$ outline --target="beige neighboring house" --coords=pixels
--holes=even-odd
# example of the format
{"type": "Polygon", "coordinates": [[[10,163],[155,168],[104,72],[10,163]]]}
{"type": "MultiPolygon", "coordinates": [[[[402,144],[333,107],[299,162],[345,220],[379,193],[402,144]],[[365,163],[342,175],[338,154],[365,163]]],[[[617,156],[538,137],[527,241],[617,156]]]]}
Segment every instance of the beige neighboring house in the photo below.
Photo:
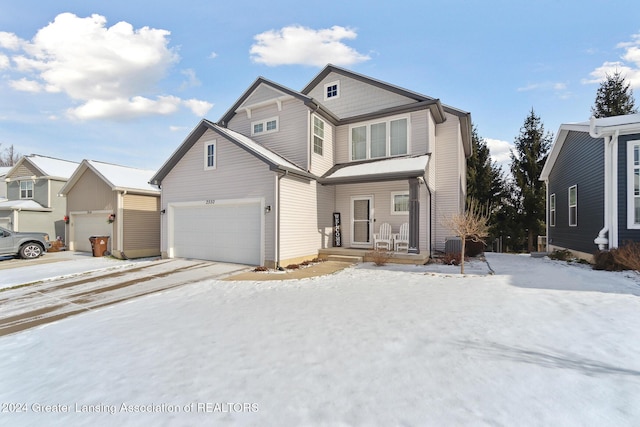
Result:
{"type": "Polygon", "coordinates": [[[273,267],[285,265],[318,256],[319,250],[334,247],[370,249],[382,223],[389,223],[395,234],[405,222],[409,224],[408,253],[424,256],[445,249],[445,240],[453,234],[442,225],[442,217],[464,210],[466,193],[466,158],[472,154],[470,113],[442,104],[439,100],[328,64],[301,92],[259,77],[217,123],[202,119],[150,181],[162,188],[162,256],[167,257],[187,257],[273,267]],[[340,217],[340,241],[333,222],[340,217]]]}
{"type": "Polygon", "coordinates": [[[58,193],[78,166],[76,162],[33,154],[24,156],[6,173],[3,181],[6,185],[6,200],[0,202],[0,226],[16,231],[34,231],[48,233],[52,240],[58,237],[64,238],[65,228],[63,218],[66,212],[66,199],[58,197],[58,193]]]}
{"type": "Polygon", "coordinates": [[[92,252],[90,236],[109,236],[108,250],[114,256],[122,259],[155,256],[160,255],[160,190],[148,183],[155,171],[138,169],[90,160],[83,160],[60,192],[66,200],[68,222],[67,227],[67,240],[69,250],[87,252],[92,252]]]}
{"type": "Polygon", "coordinates": [[[6,175],[12,167],[0,167],[0,201],[3,201],[7,199],[7,186],[5,181],[6,175]]]}

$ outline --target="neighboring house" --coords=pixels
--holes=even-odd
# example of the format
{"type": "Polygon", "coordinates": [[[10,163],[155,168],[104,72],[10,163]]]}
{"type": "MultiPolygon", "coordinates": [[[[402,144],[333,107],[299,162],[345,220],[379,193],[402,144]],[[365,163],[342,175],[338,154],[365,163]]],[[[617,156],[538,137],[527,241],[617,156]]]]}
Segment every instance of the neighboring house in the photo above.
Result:
{"type": "Polygon", "coordinates": [[[584,259],[591,260],[594,252],[622,246],[626,241],[640,241],[640,114],[604,118],[592,119],[588,122],[561,125],[540,178],[547,184],[547,238],[548,250],[568,249],[584,259]]]}
{"type": "Polygon", "coordinates": [[[60,194],[66,198],[68,224],[67,229],[67,242],[70,250],[92,252],[90,236],[109,236],[108,251],[117,258],[135,258],[149,256],[156,256],[160,254],[160,190],[148,183],[155,171],[137,169],[89,160],[83,160],[64,187],[60,189],[60,194]]]}
{"type": "Polygon", "coordinates": [[[48,233],[52,240],[65,235],[65,225],[63,220],[66,210],[66,202],[64,198],[58,197],[58,192],[66,182],[78,165],[79,163],[33,154],[22,157],[7,173],[5,177],[7,196],[7,200],[0,202],[0,226],[16,231],[35,231],[48,233]]]}
{"type": "Polygon", "coordinates": [[[268,266],[280,266],[317,256],[320,249],[334,247],[334,214],[339,214],[341,223],[341,246],[349,248],[372,248],[373,235],[382,223],[390,223],[395,234],[403,223],[410,223],[409,252],[423,255],[444,250],[445,239],[453,234],[442,226],[441,217],[463,211],[466,197],[466,158],[471,155],[471,119],[469,113],[444,105],[438,100],[328,64],[301,92],[259,77],[217,123],[203,119],[159,170],[150,182],[162,188],[162,254],[166,257],[189,257],[268,266]]]}
{"type": "Polygon", "coordinates": [[[12,167],[0,167],[0,201],[3,201],[7,199],[7,185],[5,181],[6,175],[12,167]]]}

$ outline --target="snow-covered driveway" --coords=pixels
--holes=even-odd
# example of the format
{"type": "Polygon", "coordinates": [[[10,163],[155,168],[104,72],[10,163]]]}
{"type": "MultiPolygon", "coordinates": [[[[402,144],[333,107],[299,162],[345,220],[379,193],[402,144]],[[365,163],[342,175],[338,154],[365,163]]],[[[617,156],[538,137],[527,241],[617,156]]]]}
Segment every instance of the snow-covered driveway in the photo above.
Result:
{"type": "Polygon", "coordinates": [[[102,425],[144,426],[148,425],[363,426],[636,426],[640,417],[640,288],[636,273],[606,273],[531,257],[487,254],[495,275],[486,275],[486,264],[474,262],[467,271],[479,273],[460,276],[450,267],[391,266],[378,268],[366,263],[325,277],[277,282],[233,282],[210,280],[158,293],[65,319],[45,326],[0,338],[0,403],[8,403],[0,421],[10,425],[102,425]]]}

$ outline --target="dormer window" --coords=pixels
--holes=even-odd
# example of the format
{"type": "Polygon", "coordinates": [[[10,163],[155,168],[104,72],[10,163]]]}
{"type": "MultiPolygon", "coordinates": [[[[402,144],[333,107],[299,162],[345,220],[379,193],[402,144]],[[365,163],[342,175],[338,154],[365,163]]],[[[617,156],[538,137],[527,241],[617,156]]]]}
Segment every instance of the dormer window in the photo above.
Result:
{"type": "Polygon", "coordinates": [[[23,199],[31,199],[33,198],[34,186],[34,182],[32,181],[20,181],[20,198],[23,199]]]}
{"type": "Polygon", "coordinates": [[[339,81],[329,83],[325,84],[325,94],[324,101],[328,100],[338,98],[340,93],[339,88],[339,81]]]}
{"type": "Polygon", "coordinates": [[[252,135],[257,135],[269,132],[274,132],[278,131],[278,117],[264,120],[252,122],[251,127],[252,131],[252,135]]]}

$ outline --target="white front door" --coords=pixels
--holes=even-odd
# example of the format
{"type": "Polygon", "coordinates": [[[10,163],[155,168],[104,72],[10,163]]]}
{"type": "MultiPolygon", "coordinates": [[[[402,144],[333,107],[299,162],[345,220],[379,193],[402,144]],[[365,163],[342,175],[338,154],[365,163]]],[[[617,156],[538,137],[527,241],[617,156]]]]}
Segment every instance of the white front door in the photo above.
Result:
{"type": "Polygon", "coordinates": [[[373,201],[373,196],[353,196],[351,204],[351,246],[356,247],[372,247],[372,231],[373,201]]]}

